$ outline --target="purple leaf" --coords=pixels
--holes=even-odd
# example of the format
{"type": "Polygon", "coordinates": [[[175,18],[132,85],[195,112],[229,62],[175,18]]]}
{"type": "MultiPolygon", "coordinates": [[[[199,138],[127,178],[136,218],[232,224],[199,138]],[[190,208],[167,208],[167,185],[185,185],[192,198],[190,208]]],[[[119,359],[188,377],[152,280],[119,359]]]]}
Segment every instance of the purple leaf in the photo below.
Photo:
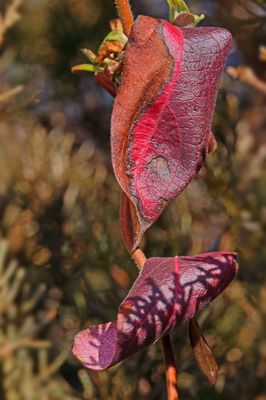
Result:
{"type": "Polygon", "coordinates": [[[111,142],[113,168],[118,181],[129,201],[132,224],[132,237],[122,229],[127,248],[131,251],[136,249],[145,230],[156,221],[168,203],[179,195],[193,178],[201,167],[209,148],[209,142],[214,140],[211,136],[211,125],[219,81],[231,43],[231,35],[227,30],[219,28],[190,28],[180,29],[165,21],[147,17],[140,16],[134,24],[125,53],[121,86],[116,97],[112,117],[111,142]]]}
{"type": "Polygon", "coordinates": [[[96,325],[79,333],[75,338],[73,352],[85,367],[97,370],[103,370],[115,364],[157,341],[171,329],[194,316],[196,312],[210,302],[226,288],[234,277],[237,271],[236,255],[232,253],[216,252],[218,253],[208,253],[192,257],[152,258],[147,260],[144,267],[125,300],[120,304],[117,320],[104,324],[96,325]]]}

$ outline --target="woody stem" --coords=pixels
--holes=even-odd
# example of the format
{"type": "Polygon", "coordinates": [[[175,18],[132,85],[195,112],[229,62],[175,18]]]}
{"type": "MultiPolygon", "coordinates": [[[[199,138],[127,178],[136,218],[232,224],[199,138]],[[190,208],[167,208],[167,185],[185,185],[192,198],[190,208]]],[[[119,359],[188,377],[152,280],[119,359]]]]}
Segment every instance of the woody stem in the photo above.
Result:
{"type": "MultiPolygon", "coordinates": [[[[178,389],[177,377],[177,373],[172,345],[170,335],[167,335],[162,338],[160,342],[164,360],[165,366],[166,381],[167,391],[167,400],[179,400],[178,389]]],[[[138,269],[142,269],[147,258],[146,257],[142,250],[138,248],[138,249],[133,252],[132,257],[138,269]]]]}
{"type": "Polygon", "coordinates": [[[124,31],[124,32],[128,37],[134,22],[134,20],[132,12],[130,5],[129,0],[115,0],[115,2],[117,9],[120,20],[121,19],[124,31]]]}
{"type": "Polygon", "coordinates": [[[170,400],[178,400],[179,398],[178,392],[177,371],[175,363],[174,355],[170,335],[166,335],[160,340],[165,366],[166,381],[167,391],[167,399],[170,400]]]}
{"type": "Polygon", "coordinates": [[[141,249],[137,248],[132,254],[132,257],[138,269],[142,269],[147,259],[144,253],[141,249]]]}

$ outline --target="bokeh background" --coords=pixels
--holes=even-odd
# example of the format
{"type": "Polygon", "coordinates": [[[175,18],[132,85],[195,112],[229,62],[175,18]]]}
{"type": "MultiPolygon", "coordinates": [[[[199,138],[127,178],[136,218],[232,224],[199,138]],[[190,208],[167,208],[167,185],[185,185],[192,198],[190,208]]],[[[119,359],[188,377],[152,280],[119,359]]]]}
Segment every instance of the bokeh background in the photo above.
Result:
{"type": "MultiPolygon", "coordinates": [[[[0,400],[7,400],[126,400],[165,400],[164,370],[159,346],[155,345],[119,365],[99,374],[83,369],[70,351],[74,333],[94,323],[115,319],[117,307],[128,291],[138,273],[124,248],[119,231],[119,202],[120,190],[113,176],[110,159],[109,129],[112,98],[98,86],[90,74],[71,75],[70,67],[85,61],[80,49],[86,47],[95,51],[108,31],[108,21],[116,16],[112,0],[1,0],[0,39],[0,400]]],[[[218,143],[218,150],[210,155],[199,175],[147,233],[143,246],[147,255],[166,256],[194,254],[220,249],[238,251],[240,256],[240,269],[237,280],[197,317],[219,363],[218,381],[213,389],[195,366],[185,325],[173,333],[174,348],[179,371],[181,399],[232,400],[266,400],[266,92],[265,88],[266,70],[265,54],[266,36],[266,2],[262,0],[199,0],[189,2],[193,11],[206,13],[204,24],[227,27],[234,35],[234,45],[228,60],[228,66],[245,66],[244,70],[234,70],[239,79],[224,74],[214,119],[214,130],[218,143]]],[[[167,17],[166,0],[131,0],[135,15],[140,13],[160,17],[167,17]]]]}

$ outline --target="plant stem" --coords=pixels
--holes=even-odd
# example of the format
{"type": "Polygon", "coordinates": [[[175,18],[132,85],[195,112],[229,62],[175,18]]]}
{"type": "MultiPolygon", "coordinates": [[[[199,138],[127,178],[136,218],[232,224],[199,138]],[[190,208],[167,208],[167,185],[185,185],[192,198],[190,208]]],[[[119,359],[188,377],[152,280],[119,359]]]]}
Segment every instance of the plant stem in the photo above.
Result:
{"type": "Polygon", "coordinates": [[[232,77],[236,79],[237,78],[243,82],[253,87],[257,90],[261,92],[262,94],[266,94],[266,82],[257,77],[257,76],[253,70],[249,67],[243,66],[236,67],[229,66],[227,69],[227,73],[232,77]]]}
{"type": "MultiPolygon", "coordinates": [[[[160,342],[164,360],[165,366],[166,381],[167,391],[167,400],[179,400],[178,390],[177,377],[177,373],[174,356],[171,340],[169,334],[168,334],[162,338],[160,342]]],[[[138,248],[134,253],[133,251],[132,257],[138,269],[142,269],[147,258],[146,257],[142,250],[138,248]]]]}
{"type": "Polygon", "coordinates": [[[134,20],[132,12],[130,5],[129,0],[115,0],[115,2],[117,9],[120,20],[121,19],[124,31],[124,32],[128,37],[134,22],[134,20]]]}
{"type": "Polygon", "coordinates": [[[133,252],[132,257],[137,267],[137,268],[141,270],[143,268],[144,264],[145,263],[147,259],[145,255],[142,250],[138,248],[133,252]]]}
{"type": "MultiPolygon", "coordinates": [[[[165,364],[166,384],[167,388],[167,400],[179,400],[178,392],[177,377],[177,372],[175,364],[174,355],[171,342],[170,336],[166,335],[160,340],[164,360],[165,364]]],[[[120,17],[122,21],[125,33],[128,34],[132,26],[133,22],[133,18],[128,0],[115,0],[120,17]],[[122,18],[122,14],[121,10],[126,13],[128,9],[130,18],[129,29],[128,33],[126,31],[124,20],[122,18]]],[[[143,267],[147,259],[143,251],[138,248],[132,253],[132,257],[138,269],[141,270],[143,267]]],[[[98,79],[98,83],[106,89],[106,85],[98,79]]],[[[116,93],[112,92],[111,94],[115,97],[116,93]]]]}
{"type": "Polygon", "coordinates": [[[171,340],[170,335],[165,335],[161,340],[161,346],[165,364],[167,393],[167,399],[170,400],[177,400],[179,399],[178,390],[177,377],[177,373],[174,356],[171,340]]]}

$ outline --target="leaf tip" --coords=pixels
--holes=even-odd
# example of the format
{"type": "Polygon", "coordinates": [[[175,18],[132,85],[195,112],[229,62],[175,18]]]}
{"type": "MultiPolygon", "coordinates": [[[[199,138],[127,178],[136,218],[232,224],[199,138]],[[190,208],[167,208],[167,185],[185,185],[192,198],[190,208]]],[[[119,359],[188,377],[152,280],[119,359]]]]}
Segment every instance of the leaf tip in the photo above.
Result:
{"type": "Polygon", "coordinates": [[[91,64],[79,64],[81,65],[74,66],[71,68],[71,72],[73,73],[79,71],[94,72],[92,73],[97,72],[98,68],[91,64]]]}

